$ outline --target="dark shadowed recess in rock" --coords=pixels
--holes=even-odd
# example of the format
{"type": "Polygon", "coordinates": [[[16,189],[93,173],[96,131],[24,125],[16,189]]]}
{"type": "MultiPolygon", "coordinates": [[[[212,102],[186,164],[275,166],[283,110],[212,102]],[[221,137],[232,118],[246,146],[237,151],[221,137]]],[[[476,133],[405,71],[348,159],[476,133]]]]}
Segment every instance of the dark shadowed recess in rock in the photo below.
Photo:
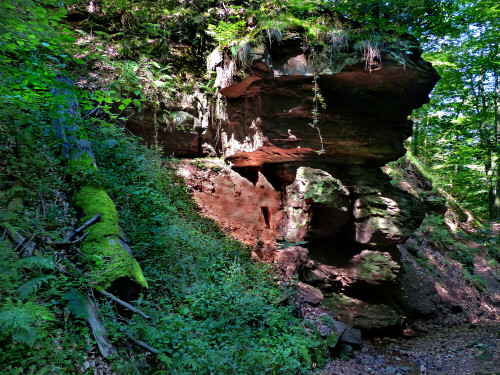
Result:
{"type": "Polygon", "coordinates": [[[347,266],[352,257],[361,252],[365,247],[344,235],[338,235],[338,236],[322,238],[307,243],[303,246],[309,249],[309,257],[314,261],[338,267],[342,267],[347,266]]]}

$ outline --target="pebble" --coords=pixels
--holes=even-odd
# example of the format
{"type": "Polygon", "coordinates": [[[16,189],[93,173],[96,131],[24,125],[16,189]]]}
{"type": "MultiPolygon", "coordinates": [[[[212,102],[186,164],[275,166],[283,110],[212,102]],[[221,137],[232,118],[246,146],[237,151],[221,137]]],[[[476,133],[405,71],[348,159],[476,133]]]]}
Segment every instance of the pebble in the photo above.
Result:
{"type": "Polygon", "coordinates": [[[389,375],[393,375],[396,374],[397,370],[395,367],[391,366],[390,366],[385,369],[385,373],[389,375]]]}
{"type": "Polygon", "coordinates": [[[383,375],[407,375],[411,374],[420,375],[456,375],[482,373],[493,374],[495,369],[500,369],[500,357],[497,353],[500,346],[500,322],[488,322],[471,327],[463,326],[445,328],[411,339],[398,339],[395,346],[393,340],[375,339],[371,341],[367,340],[362,346],[362,350],[353,352],[354,358],[347,362],[339,360],[333,360],[326,368],[315,375],[368,375],[372,374],[383,375]],[[491,332],[499,332],[498,336],[491,332]],[[490,355],[485,355],[486,351],[490,355]]]}

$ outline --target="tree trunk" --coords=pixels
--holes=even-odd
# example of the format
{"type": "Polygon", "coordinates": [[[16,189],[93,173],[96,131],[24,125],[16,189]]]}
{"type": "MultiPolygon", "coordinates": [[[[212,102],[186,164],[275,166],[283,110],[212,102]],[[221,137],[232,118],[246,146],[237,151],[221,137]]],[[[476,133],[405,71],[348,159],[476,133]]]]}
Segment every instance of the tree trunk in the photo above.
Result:
{"type": "Polygon", "coordinates": [[[495,70],[494,75],[495,80],[494,83],[494,130],[493,137],[494,151],[492,157],[492,172],[489,195],[489,215],[491,220],[500,220],[500,168],[499,133],[498,124],[500,115],[498,105],[499,76],[497,70],[495,70]]]}
{"type": "Polygon", "coordinates": [[[500,161],[497,156],[495,171],[492,177],[492,190],[490,196],[490,220],[496,221],[500,221],[500,161]]]}
{"type": "Polygon", "coordinates": [[[118,224],[118,215],[114,204],[99,181],[99,174],[91,144],[84,134],[77,97],[71,90],[73,83],[68,77],[58,77],[59,87],[52,89],[51,93],[58,99],[58,111],[59,117],[54,123],[58,138],[64,140],[64,152],[68,158],[68,170],[73,179],[75,193],[74,198],[76,204],[82,212],[81,224],[100,214],[102,219],[88,228],[88,235],[81,241],[81,250],[88,265],[91,283],[104,289],[121,284],[127,289],[124,293],[130,295],[130,289],[134,289],[132,295],[137,295],[140,288],[148,286],[138,262],[128,252],[120,235],[120,230],[118,224]]]}

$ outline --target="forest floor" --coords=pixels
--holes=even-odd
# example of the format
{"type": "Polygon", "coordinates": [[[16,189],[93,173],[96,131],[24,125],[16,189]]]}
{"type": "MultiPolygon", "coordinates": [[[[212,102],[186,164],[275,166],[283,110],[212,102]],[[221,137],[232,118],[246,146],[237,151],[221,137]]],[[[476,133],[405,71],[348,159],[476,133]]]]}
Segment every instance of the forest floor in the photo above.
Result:
{"type": "MultiPolygon", "coordinates": [[[[347,354],[346,360],[338,359],[328,362],[324,369],[314,373],[324,375],[430,375],[500,375],[500,321],[491,319],[494,314],[476,323],[463,323],[446,327],[437,325],[429,326],[414,337],[383,337],[364,339],[360,349],[347,354]]],[[[486,289],[481,295],[483,302],[478,305],[472,303],[468,305],[473,316],[481,316],[480,309],[484,309],[489,306],[494,308],[500,306],[500,282],[496,273],[490,266],[483,256],[477,255],[474,260],[475,274],[481,275],[486,284],[486,289]],[[490,302],[485,305],[484,301],[490,302]]],[[[457,275],[451,271],[447,277],[452,278],[457,275]]],[[[461,280],[453,280],[454,283],[463,284],[461,280]]],[[[477,245],[470,241],[469,246],[477,245]]],[[[436,252],[428,249],[435,256],[436,252]]],[[[476,298],[470,296],[471,302],[476,298]]]]}
{"type": "Polygon", "coordinates": [[[500,322],[489,322],[491,323],[469,324],[445,328],[438,328],[420,336],[412,338],[377,338],[364,341],[360,350],[352,353],[350,360],[339,360],[330,361],[323,370],[314,373],[324,375],[350,375],[385,374],[390,375],[405,374],[432,375],[436,374],[457,375],[473,374],[478,375],[487,375],[500,374],[500,322]]]}

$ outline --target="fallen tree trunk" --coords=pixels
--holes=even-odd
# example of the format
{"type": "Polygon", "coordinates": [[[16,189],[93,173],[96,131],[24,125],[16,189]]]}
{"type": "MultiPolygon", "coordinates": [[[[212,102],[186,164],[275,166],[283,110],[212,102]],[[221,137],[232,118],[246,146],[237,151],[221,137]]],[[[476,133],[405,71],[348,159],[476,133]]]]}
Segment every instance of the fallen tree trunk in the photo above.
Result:
{"type": "Polygon", "coordinates": [[[88,265],[91,282],[95,286],[106,289],[117,284],[124,284],[126,289],[137,289],[132,293],[124,293],[130,295],[137,295],[139,290],[148,286],[138,263],[127,251],[120,236],[120,230],[118,224],[118,215],[114,204],[99,180],[99,174],[91,144],[84,134],[77,97],[71,90],[73,83],[69,78],[60,76],[57,80],[61,86],[52,89],[51,93],[58,99],[58,118],[54,123],[57,135],[64,143],[64,152],[68,159],[68,172],[72,176],[75,193],[74,198],[75,203],[82,213],[80,223],[88,230],[85,238],[81,242],[81,250],[88,265]],[[100,220],[93,219],[100,214],[100,220]]]}
{"type": "Polygon", "coordinates": [[[23,236],[10,225],[6,222],[0,224],[0,228],[3,228],[9,237],[16,245],[15,250],[19,252],[20,256],[23,258],[29,257],[34,255],[35,244],[33,241],[33,236],[29,240],[23,236]]]}
{"type": "Polygon", "coordinates": [[[107,331],[103,325],[97,307],[95,303],[91,298],[87,296],[85,303],[86,315],[86,319],[91,329],[93,335],[97,343],[100,352],[103,357],[106,358],[116,353],[115,349],[107,339],[106,336],[107,331]]]}

